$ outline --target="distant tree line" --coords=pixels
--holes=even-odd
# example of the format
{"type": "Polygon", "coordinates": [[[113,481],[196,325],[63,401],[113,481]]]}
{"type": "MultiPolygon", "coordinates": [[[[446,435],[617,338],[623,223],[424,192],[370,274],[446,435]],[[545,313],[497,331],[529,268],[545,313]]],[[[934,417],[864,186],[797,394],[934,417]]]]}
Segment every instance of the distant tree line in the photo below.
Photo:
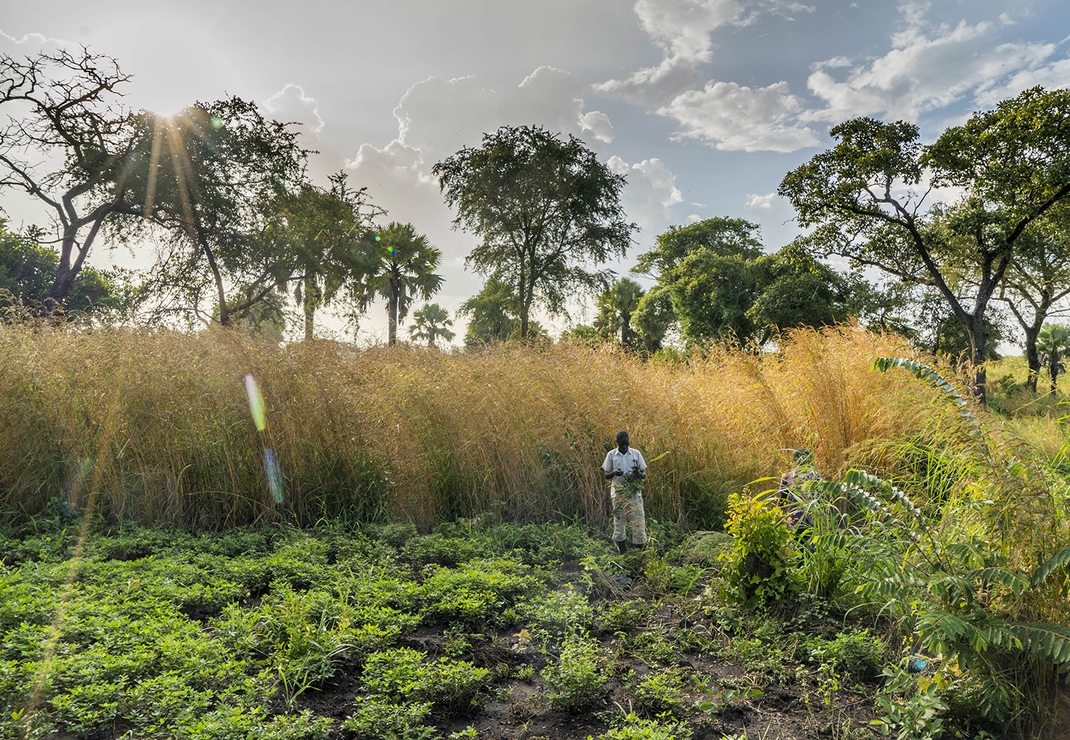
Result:
{"type": "MultiPolygon", "coordinates": [[[[852,319],[877,329],[904,333],[931,351],[959,355],[973,370],[974,392],[983,403],[986,390],[984,362],[1010,325],[1021,329],[1034,392],[1043,366],[1056,379],[1070,341],[1048,321],[1065,310],[1070,288],[1070,91],[1034,88],[945,131],[932,144],[922,145],[916,125],[856,117],[830,130],[836,145],[786,174],[777,191],[791,202],[808,233],[776,251],[767,250],[754,223],[726,216],[670,228],[640,255],[632,271],[653,283],[649,289],[603,268],[608,261],[625,257],[637,228],[626,219],[620,198],[625,182],[580,141],[533,126],[505,126],[433,166],[445,200],[455,212],[454,226],[479,238],[465,263],[486,282],[457,312],[467,320],[466,346],[547,336],[535,315],[561,316],[586,299],[597,307],[594,321],[569,333],[587,341],[612,341],[644,354],[729,342],[758,351],[789,327],[822,327],[852,319]],[[850,271],[836,271],[824,261],[831,256],[846,261],[850,271]]],[[[11,112],[0,129],[0,190],[20,189],[51,212],[54,231],[33,228],[16,235],[0,221],[0,289],[8,299],[55,321],[66,313],[140,310],[158,319],[177,316],[282,334],[287,309],[301,317],[305,340],[314,338],[317,311],[336,304],[355,322],[379,299],[386,304],[390,345],[417,300],[429,301],[442,285],[440,252],[410,224],[389,221],[364,188],[350,186],[344,171],[322,185],[310,181],[298,133],[238,97],[194,103],[172,117],[124,108],[118,96],[129,78],[114,59],[84,51],[43,53],[33,58],[0,57],[0,110],[11,112]],[[131,248],[157,247],[157,265],[147,277],[95,270],[85,262],[98,240],[131,248]]],[[[409,338],[433,345],[454,338],[447,310],[427,302],[415,312],[409,338]]]]}

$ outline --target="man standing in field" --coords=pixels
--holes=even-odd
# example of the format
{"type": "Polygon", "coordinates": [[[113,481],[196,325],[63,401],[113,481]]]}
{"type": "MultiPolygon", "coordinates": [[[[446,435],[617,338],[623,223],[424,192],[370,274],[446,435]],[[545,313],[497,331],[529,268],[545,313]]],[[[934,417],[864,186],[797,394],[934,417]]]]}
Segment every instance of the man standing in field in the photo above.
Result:
{"type": "Polygon", "coordinates": [[[629,446],[629,436],[627,431],[623,430],[617,433],[616,438],[617,447],[607,453],[602,469],[607,479],[611,481],[611,498],[614,526],[612,537],[620,553],[625,554],[627,547],[626,524],[630,524],[633,544],[640,547],[646,544],[646,534],[645,515],[641,489],[647,466],[640,451],[629,446]]]}

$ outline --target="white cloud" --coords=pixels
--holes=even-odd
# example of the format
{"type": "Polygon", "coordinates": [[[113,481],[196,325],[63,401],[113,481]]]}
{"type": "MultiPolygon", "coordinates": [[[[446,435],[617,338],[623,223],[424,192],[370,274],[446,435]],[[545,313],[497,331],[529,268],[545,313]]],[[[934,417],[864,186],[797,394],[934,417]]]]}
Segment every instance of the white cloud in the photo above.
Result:
{"type": "Polygon", "coordinates": [[[315,99],[307,95],[303,87],[292,83],[287,85],[263,102],[262,107],[273,117],[284,122],[296,122],[305,126],[314,134],[318,134],[323,130],[325,123],[319,113],[318,106],[315,99]]]}
{"type": "Polygon", "coordinates": [[[813,131],[798,122],[797,117],[802,109],[801,100],[790,93],[787,83],[782,81],[763,88],[754,89],[729,82],[711,81],[701,90],[693,90],[681,94],[656,112],[674,119],[684,128],[675,136],[701,140],[720,150],[741,150],[749,152],[763,150],[787,152],[818,144],[818,140],[813,131]]]}
{"type": "Polygon", "coordinates": [[[0,29],[0,49],[7,50],[24,55],[30,55],[44,51],[54,51],[61,48],[69,49],[73,55],[79,52],[79,45],[59,38],[50,37],[38,32],[29,32],[20,37],[13,36],[0,29]]]}
{"type": "Polygon", "coordinates": [[[687,223],[696,223],[704,219],[698,214],[689,214],[686,218],[687,223]]]}
{"type": "Polygon", "coordinates": [[[840,80],[828,71],[834,66],[842,66],[840,58],[818,65],[808,79],[809,90],[824,101],[824,107],[804,115],[801,119],[834,122],[862,115],[879,115],[893,119],[917,120],[919,114],[951,104],[973,93],[975,100],[984,99],[1000,78],[1027,70],[1035,70],[1054,52],[1054,45],[1022,42],[999,44],[994,43],[995,24],[986,22],[970,25],[963,21],[953,27],[943,26],[928,34],[921,27],[920,9],[910,5],[907,9],[908,28],[892,36],[892,49],[885,55],[853,69],[840,80]]]}
{"type": "Polygon", "coordinates": [[[693,63],[710,61],[712,46],[710,34],[717,28],[733,21],[741,14],[741,8],[735,0],[638,0],[635,9],[640,25],[663,50],[668,61],[693,63]]]}
{"type": "Polygon", "coordinates": [[[670,94],[693,84],[699,79],[695,69],[697,64],[709,61],[713,55],[711,33],[716,29],[735,20],[741,15],[741,9],[736,0],[638,0],[634,7],[640,26],[661,50],[664,59],[657,65],[641,69],[626,77],[607,81],[594,86],[597,91],[620,94],[626,97],[670,94]]]}
{"type": "Polygon", "coordinates": [[[1070,56],[1032,69],[1026,69],[1018,71],[1011,75],[1009,79],[997,86],[990,87],[979,92],[976,97],[976,103],[987,106],[992,106],[1002,100],[1013,97],[1025,90],[1037,86],[1041,86],[1050,89],[1065,89],[1070,82],[1070,56]]]}
{"type": "Polygon", "coordinates": [[[791,0],[749,0],[744,3],[734,0],[638,0],[633,7],[640,26],[662,52],[662,59],[659,64],[641,69],[625,77],[610,80],[594,85],[596,91],[616,94],[635,99],[663,99],[701,81],[696,66],[712,61],[714,47],[712,35],[719,28],[730,25],[741,26],[750,25],[763,15],[771,13],[784,14],[810,12],[813,8],[791,0]]]}
{"type": "Polygon", "coordinates": [[[767,211],[772,210],[774,203],[778,196],[774,192],[764,195],[752,194],[748,194],[745,203],[745,207],[750,210],[763,210],[767,211]]]}
{"type": "Polygon", "coordinates": [[[588,132],[598,140],[607,143],[611,143],[615,135],[614,129],[607,115],[599,111],[593,111],[583,114],[580,118],[580,124],[583,131],[588,132]]]}
{"type": "Polygon", "coordinates": [[[676,175],[658,158],[649,158],[630,165],[617,155],[612,155],[605,163],[613,174],[626,175],[627,181],[622,197],[622,204],[629,218],[637,223],[643,233],[653,234],[660,233],[673,219],[672,208],[683,201],[682,193],[675,185],[676,175]]]}

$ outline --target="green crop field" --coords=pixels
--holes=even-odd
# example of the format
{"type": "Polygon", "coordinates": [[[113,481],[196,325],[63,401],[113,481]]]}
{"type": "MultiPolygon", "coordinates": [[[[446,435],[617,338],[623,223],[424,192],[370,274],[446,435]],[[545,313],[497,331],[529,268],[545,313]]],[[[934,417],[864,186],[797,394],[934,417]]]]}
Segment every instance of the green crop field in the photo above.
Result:
{"type": "Polygon", "coordinates": [[[1070,666],[1068,448],[1058,397],[1021,404],[1012,378],[993,382],[993,414],[961,398],[953,370],[920,364],[901,341],[852,329],[797,333],[772,356],[725,350],[686,363],[644,362],[620,352],[566,344],[449,355],[407,347],[356,352],[327,342],[278,347],[224,332],[188,335],[115,329],[79,331],[3,326],[0,337],[0,738],[854,738],[1057,737],[1066,730],[1066,670],[1070,666]],[[651,461],[646,490],[651,542],[620,556],[608,538],[608,495],[598,466],[621,426],[651,461]],[[776,493],[779,473],[791,466],[788,448],[812,448],[821,479],[802,484],[791,499],[776,493]]]}

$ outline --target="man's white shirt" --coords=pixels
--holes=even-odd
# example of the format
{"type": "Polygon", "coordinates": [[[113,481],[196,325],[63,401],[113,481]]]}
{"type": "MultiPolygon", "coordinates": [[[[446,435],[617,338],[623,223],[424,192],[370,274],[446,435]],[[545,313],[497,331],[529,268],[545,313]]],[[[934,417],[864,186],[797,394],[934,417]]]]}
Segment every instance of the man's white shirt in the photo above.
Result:
{"type": "MultiPolygon", "coordinates": [[[[603,471],[607,474],[619,470],[626,474],[631,473],[637,464],[639,472],[645,472],[647,467],[641,452],[630,446],[627,452],[621,453],[617,447],[609,451],[603,464],[603,471]]],[[[612,492],[615,493],[620,476],[612,478],[612,492]]]]}

